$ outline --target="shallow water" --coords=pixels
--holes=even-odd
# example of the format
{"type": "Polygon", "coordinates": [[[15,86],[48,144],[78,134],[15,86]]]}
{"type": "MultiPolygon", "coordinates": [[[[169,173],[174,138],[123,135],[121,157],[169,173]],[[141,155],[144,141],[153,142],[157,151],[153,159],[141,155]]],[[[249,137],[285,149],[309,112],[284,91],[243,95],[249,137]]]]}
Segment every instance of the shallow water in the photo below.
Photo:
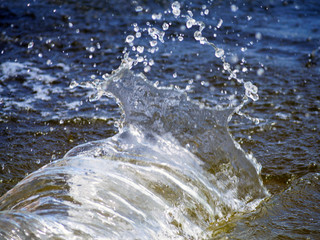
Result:
{"type": "MultiPolygon", "coordinates": [[[[133,235],[157,238],[148,229],[153,229],[159,237],[159,232],[170,238],[179,237],[185,238],[198,237],[219,239],[228,237],[238,239],[318,239],[320,218],[319,201],[319,126],[320,91],[319,45],[320,4],[316,1],[270,1],[259,3],[248,1],[222,2],[183,1],[181,5],[181,16],[187,9],[193,12],[193,18],[203,22],[207,26],[201,34],[225,52],[226,60],[233,69],[238,69],[237,78],[252,82],[258,87],[259,101],[249,100],[241,110],[242,115],[234,114],[228,125],[232,135],[245,151],[261,164],[261,177],[270,194],[257,208],[234,207],[219,205],[213,190],[217,185],[203,171],[210,171],[210,167],[201,164],[207,161],[205,138],[199,138],[194,147],[186,144],[201,132],[191,132],[189,138],[180,126],[193,129],[179,122],[191,117],[180,115],[186,113],[195,116],[189,108],[178,107],[174,118],[167,118],[162,132],[158,124],[151,126],[146,119],[138,129],[148,133],[136,149],[149,155],[134,154],[135,161],[145,162],[157,156],[163,164],[168,158],[163,156],[161,146],[157,152],[147,144],[159,141],[173,148],[172,152],[182,154],[171,159],[183,159],[189,163],[182,175],[177,171],[167,169],[161,174],[136,163],[147,176],[157,176],[162,185],[155,184],[153,188],[169,197],[173,179],[198,178],[193,172],[200,174],[202,182],[211,181],[212,186],[202,192],[206,197],[200,197],[202,206],[211,206],[195,217],[179,218],[184,224],[169,223],[168,216],[178,216],[167,210],[162,224],[155,224],[151,219],[140,226],[136,221],[131,224],[142,231],[133,235]],[[247,119],[259,119],[258,125],[247,119]],[[164,135],[168,131],[172,136],[164,135]]],[[[147,2],[129,1],[33,1],[29,3],[20,0],[0,3],[1,42],[0,111],[0,130],[1,196],[23,178],[46,164],[63,157],[67,151],[80,144],[112,137],[120,149],[128,149],[117,134],[121,112],[115,100],[105,96],[94,102],[88,100],[95,90],[86,88],[69,88],[71,81],[83,82],[92,79],[103,79],[102,75],[118,68],[124,47],[129,48],[131,57],[136,53],[125,41],[128,35],[135,35],[133,22],[142,27],[148,22],[161,30],[164,21],[171,24],[164,37],[164,43],[158,42],[159,50],[153,53],[147,51],[151,38],[146,34],[134,40],[135,46],[145,46],[144,53],[151,69],[145,72],[143,62],[132,68],[136,72],[143,72],[150,81],[163,87],[172,85],[185,89],[191,101],[200,101],[204,106],[199,109],[218,107],[238,106],[245,95],[243,84],[235,79],[228,80],[229,73],[223,70],[223,62],[216,56],[213,48],[194,39],[193,34],[197,27],[186,28],[186,18],[163,12],[172,9],[170,1],[147,2]],[[161,19],[153,13],[162,13],[161,19]]],[[[38,174],[51,174],[51,188],[45,189],[44,194],[51,193],[58,199],[59,207],[46,209],[44,196],[42,204],[31,207],[26,213],[16,213],[14,209],[21,209],[26,202],[19,203],[11,200],[7,203],[1,202],[1,234],[22,234],[16,224],[24,229],[45,229],[44,234],[65,229],[62,238],[94,236],[106,237],[106,233],[99,228],[83,229],[74,232],[74,225],[68,225],[68,218],[77,218],[81,211],[89,213],[92,206],[87,200],[95,199],[100,205],[98,221],[111,222],[101,199],[114,201],[117,195],[109,189],[110,185],[101,183],[102,179],[109,179],[118,166],[110,164],[109,168],[100,168],[102,160],[98,157],[88,165],[85,157],[77,158],[71,156],[53,164],[38,174]],[[46,223],[39,222],[41,214],[28,213],[40,211],[48,218],[46,223]],[[86,190],[88,199],[82,199],[78,189],[86,190]],[[83,208],[71,199],[77,198],[86,203],[83,208]],[[96,170],[87,180],[86,169],[96,170]],[[61,227],[55,218],[64,219],[61,227]],[[55,170],[63,175],[55,175],[55,170]]],[[[241,194],[228,199],[240,199],[245,206],[261,195],[246,189],[247,199],[241,194]]],[[[172,194],[173,200],[182,196],[182,207],[188,208],[188,200],[196,195],[183,195],[183,191],[172,194]]],[[[162,216],[164,212],[160,206],[154,214],[146,209],[140,211],[151,216],[162,216]]],[[[242,174],[235,173],[236,178],[248,180],[246,170],[242,170],[242,174]]],[[[224,130],[219,136],[228,143],[229,130],[224,130]]],[[[121,213],[130,220],[135,219],[128,210],[121,213]]],[[[130,129],[125,143],[136,142],[129,137],[134,131],[130,129]]],[[[196,118],[200,128],[207,127],[201,118],[196,118]]],[[[235,161],[238,168],[245,169],[241,161],[235,161]]],[[[122,165],[127,167],[129,176],[131,161],[122,165]]],[[[116,230],[114,234],[125,232],[123,228],[116,230]]],[[[109,154],[117,146],[109,146],[109,154]]],[[[34,184],[34,192],[42,192],[34,184]]],[[[233,152],[224,145],[224,152],[233,152]]],[[[112,140],[102,140],[103,145],[112,140]]],[[[226,177],[231,182],[233,174],[226,177]]],[[[16,198],[25,199],[27,194],[16,198]]],[[[130,155],[120,159],[134,158],[130,155]]],[[[228,187],[217,190],[223,192],[228,187]]]]}

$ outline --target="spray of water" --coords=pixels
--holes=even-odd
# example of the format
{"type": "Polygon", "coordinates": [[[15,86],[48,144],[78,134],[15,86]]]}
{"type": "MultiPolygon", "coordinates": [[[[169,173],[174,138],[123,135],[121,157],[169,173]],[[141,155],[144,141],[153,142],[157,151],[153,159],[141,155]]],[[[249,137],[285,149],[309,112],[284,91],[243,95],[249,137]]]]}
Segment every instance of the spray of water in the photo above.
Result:
{"type": "MultiPolygon", "coordinates": [[[[68,152],[65,157],[44,167],[21,181],[16,187],[0,198],[0,236],[5,239],[26,238],[99,239],[107,236],[112,239],[205,239],[210,237],[209,227],[242,212],[253,211],[268,194],[260,177],[261,168],[252,155],[246,154],[234,140],[228,130],[228,122],[234,112],[239,111],[240,107],[219,110],[207,107],[191,100],[183,90],[172,88],[159,87],[149,81],[143,73],[134,73],[132,68],[142,64],[144,72],[148,73],[155,62],[142,54],[146,51],[154,55],[159,49],[159,45],[165,42],[165,33],[170,27],[170,22],[163,22],[161,29],[151,26],[140,28],[137,24],[133,24],[135,34],[129,34],[125,40],[132,51],[126,50],[119,68],[94,80],[80,83],[72,82],[71,87],[79,86],[96,89],[96,93],[90,100],[97,100],[104,95],[114,98],[122,110],[122,117],[118,123],[119,133],[110,138],[78,146],[68,152]],[[148,47],[133,43],[142,36],[146,32],[150,39],[148,47]]],[[[195,19],[189,10],[185,16],[179,1],[172,2],[170,11],[175,19],[183,19],[188,29],[195,27],[194,38],[202,45],[209,45],[214,49],[215,57],[221,59],[224,70],[229,73],[229,79],[235,79],[245,87],[245,99],[258,100],[257,87],[237,77],[237,71],[231,69],[223,50],[207,40],[203,35],[205,24],[195,19]]],[[[161,20],[162,14],[155,14],[151,18],[161,20]]],[[[178,40],[183,42],[183,36],[179,35],[178,40]]],[[[219,21],[218,28],[223,24],[219,21]]],[[[137,6],[136,11],[142,11],[137,6]]]]}

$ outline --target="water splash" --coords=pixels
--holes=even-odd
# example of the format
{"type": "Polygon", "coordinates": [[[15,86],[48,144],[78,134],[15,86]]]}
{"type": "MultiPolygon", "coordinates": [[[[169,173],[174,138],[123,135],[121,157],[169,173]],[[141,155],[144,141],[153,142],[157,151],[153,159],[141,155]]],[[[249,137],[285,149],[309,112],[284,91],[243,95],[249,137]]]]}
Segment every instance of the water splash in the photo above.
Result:
{"type": "Polygon", "coordinates": [[[119,68],[110,75],[107,74],[103,76],[103,80],[87,86],[98,89],[98,96],[105,95],[114,97],[122,109],[123,114],[120,131],[127,126],[133,125],[146,133],[150,133],[163,136],[168,134],[178,140],[180,145],[190,150],[208,164],[218,165],[224,161],[225,155],[219,155],[220,151],[227,153],[232,162],[232,166],[239,171],[245,170],[249,172],[243,175],[245,179],[249,175],[258,180],[259,167],[256,163],[247,165],[247,158],[244,154],[239,145],[235,143],[228,131],[227,124],[236,109],[232,109],[216,110],[202,106],[197,103],[190,100],[185,92],[181,90],[173,90],[169,88],[157,88],[150,82],[146,78],[142,73],[136,75],[130,70],[133,65],[133,59],[126,57],[119,68]]]}
{"type": "MultiPolygon", "coordinates": [[[[79,238],[96,239],[108,237],[112,239],[193,239],[210,238],[209,227],[236,214],[253,210],[268,194],[262,183],[260,176],[261,167],[251,155],[246,154],[234,140],[228,130],[228,123],[233,113],[240,110],[241,106],[220,110],[210,108],[190,100],[185,91],[177,89],[161,87],[151,83],[143,73],[135,74],[132,67],[143,64],[145,73],[149,71],[154,61],[142,55],[146,50],[153,55],[165,38],[165,31],[170,28],[170,23],[163,24],[161,29],[151,26],[143,30],[151,37],[150,47],[133,44],[141,37],[139,25],[133,24],[136,34],[126,36],[126,42],[137,54],[132,57],[126,52],[119,68],[94,80],[80,83],[72,82],[71,87],[80,86],[93,89],[97,92],[90,100],[98,100],[104,95],[114,98],[122,110],[122,117],[118,123],[119,133],[110,138],[78,146],[68,152],[64,158],[50,164],[31,174],[5,195],[0,198],[0,236],[5,239],[20,238],[52,238],[75,239],[79,238]]],[[[186,28],[197,27],[194,37],[199,43],[213,47],[216,57],[221,59],[224,70],[230,74],[229,79],[233,78],[244,85],[246,97],[256,100],[258,90],[254,85],[239,78],[226,60],[224,50],[207,40],[203,35],[204,23],[193,18],[192,11],[183,16],[181,6],[176,0],[171,6],[174,17],[187,19],[186,28]]]]}
{"type": "Polygon", "coordinates": [[[234,109],[224,110],[216,110],[204,107],[189,100],[185,92],[167,88],[158,88],[149,82],[143,74],[135,74],[131,71],[134,61],[126,56],[119,68],[109,75],[104,75],[103,79],[87,83],[83,86],[97,88],[98,96],[105,95],[114,97],[123,111],[123,117],[119,127],[119,133],[111,138],[78,146],[70,151],[64,158],[45,167],[30,175],[0,199],[0,222],[11,221],[2,229],[11,228],[12,224],[23,227],[24,231],[8,232],[3,238],[30,236],[43,237],[42,232],[49,236],[66,238],[78,236],[92,238],[110,236],[115,239],[123,238],[130,239],[134,236],[142,239],[181,238],[207,238],[206,228],[211,224],[225,219],[238,212],[253,210],[267,194],[259,176],[260,168],[253,157],[249,157],[233,139],[228,131],[227,124],[234,109]]]}
{"type": "MultiPolygon", "coordinates": [[[[221,60],[223,72],[228,74],[228,80],[235,80],[244,87],[244,94],[242,100],[234,110],[237,114],[246,118],[257,124],[259,123],[259,119],[251,116],[242,112],[241,109],[249,100],[257,101],[259,98],[258,91],[258,87],[249,81],[244,81],[242,78],[238,77],[239,69],[232,69],[231,65],[227,60],[225,52],[222,48],[218,47],[215,43],[211,42],[205,37],[203,33],[206,28],[205,23],[196,19],[195,14],[190,10],[184,11],[182,5],[177,0],[171,4],[171,11],[166,11],[160,16],[163,17],[172,14],[174,18],[185,22],[185,27],[181,28],[183,32],[186,26],[187,29],[197,28],[193,33],[194,39],[203,45],[207,45],[213,48],[213,55],[221,60]]],[[[134,24],[136,33],[140,36],[145,32],[147,32],[149,37],[151,37],[150,46],[147,51],[152,55],[159,51],[159,42],[163,44],[166,39],[174,41],[176,37],[170,36],[165,37],[166,32],[174,22],[163,21],[162,26],[159,28],[153,26],[149,21],[146,28],[137,28],[137,24],[134,24]]],[[[141,63],[144,65],[144,72],[149,73],[154,63],[151,55],[149,58],[145,55],[141,56],[142,53],[138,51],[138,53],[131,57],[135,60],[133,64],[135,66],[141,63]]],[[[184,40],[183,33],[179,33],[175,29],[175,34],[180,42],[184,40]]],[[[215,29],[220,29],[224,21],[220,18],[215,29]]],[[[129,44],[135,52],[138,48],[134,44],[134,40],[129,44]]],[[[203,5],[201,15],[208,15],[203,12],[208,9],[206,5],[203,5]]],[[[232,10],[236,11],[237,7],[233,4],[232,10]]],[[[230,102],[229,106],[233,106],[234,103],[230,102]]],[[[176,77],[176,74],[172,75],[176,77]]],[[[130,53],[129,51],[124,52],[130,53]]]]}

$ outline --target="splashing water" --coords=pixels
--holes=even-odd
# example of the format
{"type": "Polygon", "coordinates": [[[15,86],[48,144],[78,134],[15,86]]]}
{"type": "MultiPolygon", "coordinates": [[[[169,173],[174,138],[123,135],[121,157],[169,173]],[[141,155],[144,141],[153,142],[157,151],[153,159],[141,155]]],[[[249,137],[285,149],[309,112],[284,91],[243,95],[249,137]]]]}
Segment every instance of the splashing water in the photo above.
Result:
{"type": "MultiPolygon", "coordinates": [[[[201,44],[211,46],[214,50],[214,55],[222,61],[222,65],[224,70],[229,74],[228,78],[229,80],[234,79],[239,83],[244,85],[245,90],[245,94],[243,99],[245,104],[249,98],[256,102],[259,99],[258,90],[257,86],[256,86],[250,82],[244,82],[244,80],[238,77],[237,74],[240,71],[237,69],[232,70],[231,65],[226,61],[225,51],[221,48],[217,47],[214,43],[210,42],[207,38],[203,36],[203,32],[206,27],[204,22],[196,20],[192,11],[188,10],[186,14],[181,14],[181,5],[178,1],[174,1],[171,6],[172,11],[171,11],[175,18],[178,18],[185,21],[185,25],[188,30],[194,27],[198,28],[193,34],[194,39],[201,44]]],[[[151,48],[147,50],[153,54],[159,50],[159,48],[153,48],[157,46],[158,42],[164,43],[164,39],[165,33],[170,27],[171,23],[163,22],[162,27],[162,31],[153,26],[148,22],[147,24],[148,28],[139,28],[137,24],[133,24],[135,32],[140,36],[141,36],[143,32],[147,32],[152,39],[150,43],[151,48]]],[[[147,57],[142,58],[139,51],[135,56],[133,64],[136,65],[142,62],[144,65],[148,65],[148,61],[147,57]]],[[[134,46],[134,35],[128,35],[126,40],[135,52],[139,49],[134,46]]],[[[220,19],[218,23],[216,28],[220,28],[224,20],[220,19]]],[[[182,33],[178,40],[183,41],[182,33]]],[[[151,68],[146,68],[149,70],[144,72],[149,72],[151,68]]],[[[248,116],[249,119],[254,120],[255,119],[248,116]]],[[[237,112],[241,109],[237,108],[237,112]]],[[[154,64],[150,64],[151,66],[154,64]]],[[[152,59],[149,60],[153,61],[152,59]]]]}
{"type": "Polygon", "coordinates": [[[105,75],[103,80],[94,84],[104,94],[113,95],[118,101],[123,110],[123,119],[119,133],[111,138],[79,146],[70,151],[64,158],[41,169],[28,177],[0,199],[1,205],[0,221],[5,223],[3,231],[16,225],[23,226],[23,230],[18,230],[5,236],[15,237],[34,236],[40,238],[44,236],[63,237],[79,236],[92,238],[107,236],[112,238],[129,239],[136,235],[143,239],[179,238],[191,238],[206,237],[206,227],[215,222],[229,217],[236,212],[252,210],[267,194],[259,176],[259,167],[253,158],[249,158],[233,140],[227,129],[227,122],[233,110],[215,110],[204,108],[188,100],[185,93],[175,90],[155,88],[142,74],[135,75],[130,69],[132,63],[127,58],[119,68],[110,75],[105,75]]]}
{"type": "MultiPolygon", "coordinates": [[[[222,63],[223,71],[228,74],[228,80],[234,79],[239,84],[243,85],[245,91],[241,102],[235,109],[235,113],[248,119],[257,124],[258,124],[260,120],[242,112],[241,109],[250,99],[256,102],[259,98],[258,91],[258,87],[249,81],[245,81],[238,76],[239,69],[233,69],[228,61],[224,50],[208,40],[203,34],[206,27],[205,23],[196,19],[193,12],[189,9],[184,15],[183,12],[182,6],[177,0],[171,4],[171,11],[165,11],[164,14],[159,14],[161,17],[156,19],[160,20],[163,15],[173,14],[174,18],[185,22],[185,27],[181,28],[183,32],[185,28],[189,29],[196,28],[192,37],[202,45],[207,45],[213,48],[214,52],[214,56],[220,59],[222,63]]],[[[147,21],[147,28],[139,28],[137,23],[132,24],[138,40],[146,31],[147,35],[144,38],[150,37],[149,46],[143,47],[152,55],[159,51],[159,43],[165,43],[165,37],[166,33],[169,29],[172,22],[163,22],[161,26],[158,28],[147,21]]],[[[150,59],[139,50],[143,46],[135,46],[133,35],[128,35],[126,41],[134,52],[138,52],[133,57],[133,65],[135,66],[142,63],[144,67],[144,73],[149,73],[155,61],[150,57],[150,59]],[[130,41],[127,41],[129,37],[130,41]]],[[[178,34],[176,31],[175,34],[180,42],[184,40],[183,33],[178,34]]],[[[220,18],[215,29],[219,29],[223,25],[223,20],[220,18]]],[[[175,42],[175,37],[169,36],[167,38],[175,42]]],[[[205,5],[202,7],[207,10],[205,5]]],[[[173,77],[177,76],[174,73],[173,77]]],[[[231,103],[230,107],[234,106],[231,103]]],[[[127,49],[123,52],[126,53],[127,49]]]]}
{"type": "MultiPolygon", "coordinates": [[[[129,53],[125,53],[121,66],[110,74],[103,75],[102,79],[81,83],[82,87],[95,89],[98,93],[90,100],[97,100],[104,95],[114,98],[122,110],[122,119],[118,122],[119,133],[110,138],[78,146],[68,152],[64,158],[48,165],[31,174],[5,195],[0,198],[0,236],[5,239],[22,238],[102,239],[107,236],[111,239],[189,239],[209,238],[210,234],[207,230],[211,225],[227,219],[235,214],[253,210],[268,194],[262,183],[260,176],[260,166],[252,156],[245,153],[233,139],[228,130],[228,122],[235,111],[239,111],[241,107],[219,110],[206,107],[190,100],[184,91],[155,86],[141,73],[137,74],[131,69],[142,62],[147,73],[154,63],[140,54],[148,51],[153,54],[157,51],[158,42],[164,43],[165,32],[150,26],[146,31],[151,38],[149,50],[143,46],[134,46],[137,35],[128,35],[125,42],[138,52],[133,59],[129,57],[129,53]]],[[[194,32],[194,38],[201,43],[214,47],[216,57],[221,58],[224,70],[240,83],[244,85],[246,97],[257,101],[257,87],[236,77],[236,71],[231,69],[225,58],[224,50],[209,42],[202,34],[205,27],[203,22],[195,20],[191,12],[186,17],[186,28],[197,26],[198,30],[194,32]]],[[[175,18],[182,17],[180,3],[176,1],[170,7],[175,18]]],[[[169,30],[170,24],[162,24],[163,31],[169,30]]],[[[77,87],[78,83],[72,82],[71,87],[77,87]]],[[[134,25],[137,34],[138,26],[134,25]]]]}

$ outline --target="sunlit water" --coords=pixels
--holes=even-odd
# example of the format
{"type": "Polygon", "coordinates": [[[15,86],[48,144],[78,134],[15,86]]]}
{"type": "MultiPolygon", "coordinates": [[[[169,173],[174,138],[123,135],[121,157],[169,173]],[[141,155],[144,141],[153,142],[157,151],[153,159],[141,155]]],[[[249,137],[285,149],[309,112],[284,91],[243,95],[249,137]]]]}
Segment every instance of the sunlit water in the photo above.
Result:
{"type": "Polygon", "coordinates": [[[233,3],[164,1],[156,3],[118,1],[105,3],[99,1],[85,2],[24,2],[1,2],[1,56],[0,97],[1,163],[0,236],[5,239],[221,239],[316,239],[319,234],[319,105],[319,34],[318,29],[320,7],[316,0],[305,3],[299,1],[255,3],[241,1],[233,3]]]}

